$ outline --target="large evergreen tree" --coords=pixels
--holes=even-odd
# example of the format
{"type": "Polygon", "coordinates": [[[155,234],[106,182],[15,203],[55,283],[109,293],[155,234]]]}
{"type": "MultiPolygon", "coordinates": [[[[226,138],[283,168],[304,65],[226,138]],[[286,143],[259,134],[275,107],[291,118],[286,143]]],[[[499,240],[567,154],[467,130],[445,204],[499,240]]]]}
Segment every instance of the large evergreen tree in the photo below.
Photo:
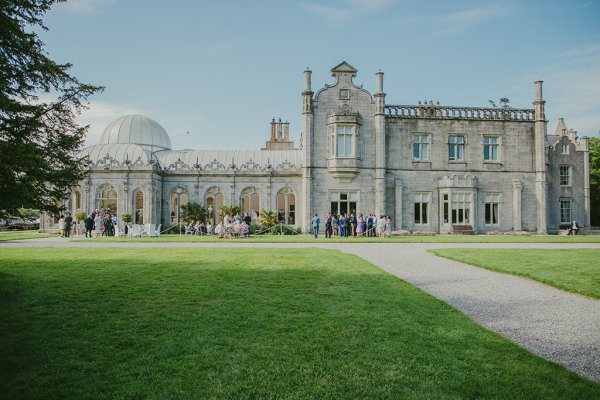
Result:
{"type": "Polygon", "coordinates": [[[84,175],[83,161],[76,157],[76,152],[82,145],[87,127],[78,126],[74,118],[87,105],[87,98],[103,88],[81,83],[68,73],[71,64],[59,64],[50,59],[41,40],[35,30],[46,30],[42,18],[53,4],[63,0],[0,0],[0,217],[15,215],[20,207],[33,208],[54,213],[60,209],[60,201],[84,175]]]}

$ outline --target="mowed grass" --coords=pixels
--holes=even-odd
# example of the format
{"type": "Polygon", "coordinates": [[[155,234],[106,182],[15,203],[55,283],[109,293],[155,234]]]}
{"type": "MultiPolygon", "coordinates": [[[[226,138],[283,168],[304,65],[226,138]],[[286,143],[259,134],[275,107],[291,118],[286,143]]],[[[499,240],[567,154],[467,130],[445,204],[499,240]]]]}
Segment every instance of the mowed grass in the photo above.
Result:
{"type": "Polygon", "coordinates": [[[505,235],[447,235],[425,236],[393,236],[389,238],[365,237],[351,237],[347,238],[333,237],[327,240],[322,234],[316,239],[311,235],[254,235],[244,239],[234,238],[225,239],[214,236],[175,235],[170,234],[155,238],[103,237],[85,238],[81,236],[76,237],[75,240],[82,241],[105,242],[153,242],[157,243],[166,242],[196,242],[200,243],[225,242],[278,243],[388,243],[600,243],[600,235],[580,235],[576,236],[542,235],[521,236],[505,235]]]}
{"type": "Polygon", "coordinates": [[[44,238],[50,237],[55,235],[38,233],[37,231],[4,231],[0,233],[0,241],[19,240],[31,239],[44,238]]]}
{"type": "Polygon", "coordinates": [[[600,299],[600,249],[437,249],[431,251],[437,255],[490,270],[527,277],[564,290],[600,299]]]}
{"type": "Polygon", "coordinates": [[[0,354],[0,398],[87,399],[142,398],[157,399],[263,398],[284,399],[402,399],[582,399],[600,398],[600,386],[538,357],[479,326],[444,303],[356,257],[332,250],[308,249],[47,249],[4,249],[0,254],[0,354]]]}

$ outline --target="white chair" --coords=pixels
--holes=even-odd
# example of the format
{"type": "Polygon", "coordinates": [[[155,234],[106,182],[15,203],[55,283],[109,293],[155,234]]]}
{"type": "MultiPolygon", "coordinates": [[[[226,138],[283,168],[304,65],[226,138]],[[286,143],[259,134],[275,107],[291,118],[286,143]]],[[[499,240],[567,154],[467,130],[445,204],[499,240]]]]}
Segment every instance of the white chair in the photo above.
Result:
{"type": "Polygon", "coordinates": [[[146,233],[148,237],[155,237],[156,235],[156,224],[146,224],[146,233]]]}
{"type": "Polygon", "coordinates": [[[132,227],[132,232],[131,236],[134,237],[141,237],[142,235],[142,226],[138,224],[134,224],[132,227]]]}

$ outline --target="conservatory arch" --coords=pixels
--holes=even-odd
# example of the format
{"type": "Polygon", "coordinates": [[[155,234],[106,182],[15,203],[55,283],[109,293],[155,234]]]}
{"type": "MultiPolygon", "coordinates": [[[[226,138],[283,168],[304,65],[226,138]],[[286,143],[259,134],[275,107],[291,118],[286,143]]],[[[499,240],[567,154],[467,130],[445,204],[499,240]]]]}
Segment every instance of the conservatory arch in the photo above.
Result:
{"type": "Polygon", "coordinates": [[[278,222],[286,224],[295,224],[295,195],[290,187],[286,186],[278,191],[277,196],[277,200],[278,222]]]}
{"type": "Polygon", "coordinates": [[[141,189],[136,189],[133,194],[133,207],[132,220],[134,224],[144,224],[144,195],[141,189]]]}
{"type": "Polygon", "coordinates": [[[114,213],[117,211],[117,200],[118,198],[117,193],[113,186],[109,184],[104,184],[98,188],[97,195],[97,209],[107,209],[114,213]]]}
{"type": "Polygon", "coordinates": [[[208,215],[208,219],[215,225],[215,216],[217,216],[220,209],[224,204],[224,196],[219,187],[213,186],[207,190],[205,197],[205,204],[208,215]]]}
{"type": "Polygon", "coordinates": [[[247,187],[242,191],[241,200],[241,210],[242,214],[248,213],[252,218],[258,218],[260,211],[260,196],[257,190],[253,187],[247,187]]]}
{"type": "Polygon", "coordinates": [[[182,187],[176,187],[171,190],[170,197],[170,224],[181,222],[181,217],[182,213],[181,206],[188,204],[188,194],[186,189],[182,187]]]}

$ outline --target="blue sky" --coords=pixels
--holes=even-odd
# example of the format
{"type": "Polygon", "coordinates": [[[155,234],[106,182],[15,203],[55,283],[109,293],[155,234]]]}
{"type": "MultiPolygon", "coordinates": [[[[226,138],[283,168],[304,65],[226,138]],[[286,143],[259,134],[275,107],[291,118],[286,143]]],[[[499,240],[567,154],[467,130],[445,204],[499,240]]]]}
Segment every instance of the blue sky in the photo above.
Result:
{"type": "Polygon", "coordinates": [[[425,99],[456,106],[489,106],[488,99],[509,98],[512,106],[530,108],[534,92],[533,80],[543,79],[549,133],[553,133],[559,116],[582,136],[597,135],[600,129],[600,1],[449,1],[443,0],[413,1],[394,0],[208,1],[71,0],[55,6],[44,20],[50,30],[41,35],[55,61],[74,63],[72,72],[83,82],[106,86],[106,92],[91,98],[91,109],[80,118],[82,123],[91,125],[86,145],[96,144],[105,126],[120,116],[140,112],[158,121],[169,132],[174,149],[255,149],[263,146],[269,135],[269,120],[280,117],[290,122],[290,135],[297,143],[301,130],[301,95],[304,68],[312,69],[313,92],[332,81],[329,70],[344,59],[359,70],[354,82],[374,92],[374,73],[383,70],[387,104],[413,104],[425,99]]]}

